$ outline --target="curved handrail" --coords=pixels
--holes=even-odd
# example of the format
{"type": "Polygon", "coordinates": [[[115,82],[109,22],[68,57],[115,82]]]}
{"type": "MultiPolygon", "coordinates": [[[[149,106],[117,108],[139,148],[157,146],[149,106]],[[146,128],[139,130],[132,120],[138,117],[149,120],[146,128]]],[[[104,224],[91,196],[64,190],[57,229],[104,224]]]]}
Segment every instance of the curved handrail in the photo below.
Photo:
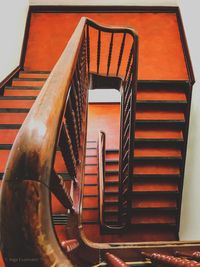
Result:
{"type": "Polygon", "coordinates": [[[105,229],[116,230],[121,230],[125,228],[125,226],[124,225],[120,226],[109,225],[105,223],[104,216],[104,197],[105,193],[104,189],[105,179],[105,155],[106,151],[105,147],[106,141],[106,136],[105,132],[101,131],[99,132],[98,141],[98,171],[99,189],[99,218],[101,227],[105,230],[105,229]]]}
{"type": "MultiPolygon", "coordinates": [[[[126,32],[134,38],[136,34],[132,29],[113,27],[104,27],[87,18],[83,17],[76,28],[60,58],[53,69],[18,133],[12,148],[7,164],[2,186],[1,199],[1,219],[0,223],[2,247],[3,256],[5,261],[13,257],[24,259],[33,259],[31,266],[74,266],[63,252],[54,232],[51,216],[50,201],[50,181],[54,163],[57,144],[61,135],[68,139],[69,147],[71,146],[67,126],[65,122],[66,108],[70,102],[69,93],[73,94],[76,87],[83,83],[86,89],[82,88],[82,85],[79,93],[82,98],[82,102],[77,104],[77,112],[86,114],[85,102],[87,101],[87,94],[84,90],[88,91],[89,77],[89,38],[87,34],[88,25],[107,32],[126,32]],[[82,66],[79,61],[80,53],[84,54],[84,66],[88,66],[88,70],[84,69],[84,77],[81,77],[82,66]],[[74,85],[72,82],[74,75],[78,77],[78,82],[74,85]],[[87,52],[81,47],[88,41],[87,52]],[[76,68],[77,64],[79,67],[78,72],[76,68]]],[[[86,116],[84,123],[79,121],[81,117],[73,118],[78,121],[77,127],[82,128],[84,135],[86,130],[86,116]]],[[[77,176],[81,177],[83,174],[83,166],[80,164],[85,155],[81,154],[81,159],[77,161],[79,172],[77,176]]],[[[79,150],[83,153],[85,146],[85,142],[83,142],[79,150]]],[[[80,198],[80,205],[74,209],[78,211],[81,206],[81,196],[80,198]]],[[[72,166],[76,159],[72,154],[72,166]]],[[[75,102],[78,95],[74,95],[75,102]]],[[[121,63],[119,59],[119,68],[121,63]]],[[[74,170],[72,172],[74,176],[74,170]]]]}
{"type": "MultiPolygon", "coordinates": [[[[40,259],[45,266],[49,266],[57,263],[57,266],[73,266],[69,261],[62,251],[55,236],[51,217],[49,187],[51,175],[60,128],[72,78],[83,38],[85,25],[87,21],[87,18],[82,18],[60,58],[53,69],[42,90],[26,118],[14,142],[8,161],[2,186],[1,201],[1,226],[2,248],[4,258],[13,257],[17,251],[18,257],[28,257],[30,252],[26,246],[28,243],[27,236],[32,239],[37,244],[33,247],[35,260],[40,259]],[[7,232],[20,231],[8,222],[12,217],[16,224],[19,214],[16,214],[15,210],[18,206],[19,210],[22,206],[27,209],[27,214],[29,208],[33,213],[28,215],[36,220],[28,225],[24,225],[28,219],[22,218],[20,222],[26,233],[21,233],[21,237],[17,236],[16,241],[14,235],[10,241],[7,232]],[[7,201],[8,197],[13,198],[15,195],[15,185],[20,193],[24,192],[24,198],[29,197],[32,203],[37,209],[33,210],[27,206],[23,198],[13,200],[22,202],[20,203],[14,203],[7,201]],[[25,241],[20,243],[21,251],[17,250],[18,240],[25,241]],[[6,212],[8,208],[10,213],[6,212]],[[26,253],[22,252],[22,248],[26,253]]],[[[27,215],[23,213],[24,218],[27,215]]]]}

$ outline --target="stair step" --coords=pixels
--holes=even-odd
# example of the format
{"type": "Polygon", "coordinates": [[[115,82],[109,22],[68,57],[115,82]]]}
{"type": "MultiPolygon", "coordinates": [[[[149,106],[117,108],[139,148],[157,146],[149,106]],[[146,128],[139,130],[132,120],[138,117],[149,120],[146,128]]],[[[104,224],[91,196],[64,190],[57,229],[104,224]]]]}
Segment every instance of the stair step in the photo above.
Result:
{"type": "Polygon", "coordinates": [[[84,196],[83,199],[83,207],[92,208],[98,208],[98,196],[90,197],[84,196]]]}
{"type": "Polygon", "coordinates": [[[139,180],[135,181],[133,179],[132,191],[135,192],[139,192],[144,191],[142,192],[148,191],[148,192],[152,190],[155,191],[178,191],[178,184],[176,180],[168,180],[164,179],[160,180],[161,179],[151,178],[153,179],[138,181],[139,180]]]}
{"type": "Polygon", "coordinates": [[[104,215],[106,215],[104,219],[105,223],[110,224],[114,224],[118,223],[118,213],[117,212],[111,213],[109,212],[104,215]]]}
{"type": "Polygon", "coordinates": [[[156,209],[148,210],[144,209],[146,210],[138,209],[140,210],[132,210],[132,216],[131,223],[134,224],[157,224],[176,224],[176,219],[177,211],[176,209],[172,210],[154,210],[156,209]]]}
{"type": "Polygon", "coordinates": [[[133,174],[164,174],[168,175],[169,174],[180,175],[180,168],[179,163],[166,163],[164,162],[160,163],[160,162],[156,164],[155,163],[143,162],[135,162],[133,170],[133,174]]]}
{"type": "Polygon", "coordinates": [[[170,194],[162,194],[162,191],[161,193],[151,194],[143,195],[145,194],[136,194],[132,195],[132,208],[176,208],[177,206],[177,196],[175,193],[174,195],[170,194]]]}
{"type": "Polygon", "coordinates": [[[115,183],[119,181],[119,179],[118,175],[107,175],[105,178],[105,182],[107,183],[111,182],[109,183],[115,182],[115,183]]]}
{"type": "Polygon", "coordinates": [[[133,192],[132,190],[132,195],[133,197],[139,195],[139,196],[150,195],[166,195],[177,196],[179,194],[178,191],[157,191],[152,190],[148,191],[135,191],[133,192]]]}
{"type": "Polygon", "coordinates": [[[82,212],[82,221],[85,222],[90,222],[90,221],[94,222],[98,222],[99,218],[99,213],[98,209],[94,209],[96,210],[84,210],[84,212],[82,212]]]}
{"type": "Polygon", "coordinates": [[[173,157],[165,156],[167,157],[161,156],[149,156],[143,157],[145,156],[138,156],[136,154],[133,160],[133,162],[149,162],[147,163],[152,162],[179,162],[179,164],[182,160],[182,158],[180,157],[173,157]]]}
{"type": "Polygon", "coordinates": [[[118,184],[107,184],[106,182],[104,190],[105,195],[107,193],[118,193],[119,192],[119,188],[118,184]]]}
{"type": "Polygon", "coordinates": [[[34,102],[34,100],[32,99],[26,99],[29,97],[24,98],[24,97],[21,99],[13,97],[11,97],[16,99],[5,99],[8,98],[12,98],[10,97],[4,97],[4,99],[0,99],[0,105],[1,109],[13,109],[13,108],[21,110],[19,109],[23,108],[30,109],[32,106],[34,102]]]}
{"type": "Polygon", "coordinates": [[[181,149],[181,144],[173,143],[169,142],[171,143],[166,142],[164,143],[152,143],[148,142],[150,143],[145,143],[135,146],[134,153],[134,157],[146,157],[144,158],[153,157],[161,157],[177,158],[181,158],[182,154],[181,149]]]}
{"type": "Polygon", "coordinates": [[[4,92],[4,96],[13,96],[11,97],[15,96],[19,97],[20,95],[20,97],[25,96],[25,97],[29,96],[33,97],[37,97],[40,92],[40,90],[32,90],[34,89],[30,90],[11,90],[5,89],[4,92]]]}
{"type": "Polygon", "coordinates": [[[50,73],[48,71],[47,73],[43,72],[30,72],[20,71],[19,74],[19,78],[42,78],[47,79],[50,73]]]}
{"type": "Polygon", "coordinates": [[[156,140],[163,139],[167,139],[165,140],[174,139],[183,139],[182,129],[177,127],[167,127],[159,125],[160,126],[154,125],[139,125],[136,127],[135,134],[135,138],[138,139],[158,139],[156,140]]]}
{"type": "Polygon", "coordinates": [[[19,127],[20,127],[27,115],[27,113],[0,113],[0,127],[4,125],[7,125],[9,129],[9,126],[12,127],[12,125],[19,125],[19,127]]]}
{"type": "Polygon", "coordinates": [[[111,207],[107,206],[104,208],[104,212],[105,216],[112,215],[118,215],[118,207],[116,206],[117,207],[109,206],[111,207]]]}
{"type": "Polygon", "coordinates": [[[157,174],[133,174],[132,176],[134,181],[135,179],[140,180],[147,179],[145,180],[152,179],[158,179],[163,180],[161,179],[172,180],[178,180],[182,177],[179,175],[173,175],[157,174]]]}
{"type": "Polygon", "coordinates": [[[157,107],[157,109],[149,108],[137,108],[136,113],[136,122],[137,120],[141,120],[148,121],[146,120],[155,121],[153,120],[160,121],[174,121],[172,120],[180,121],[184,121],[184,114],[182,110],[173,109],[175,110],[169,109],[167,106],[167,109],[157,107]]]}
{"type": "Polygon", "coordinates": [[[16,129],[1,129],[0,132],[0,146],[3,145],[7,145],[12,146],[13,143],[18,132],[18,130],[16,129]]]}
{"type": "Polygon", "coordinates": [[[90,174],[92,175],[85,174],[84,178],[84,182],[86,185],[89,184],[96,183],[96,185],[98,181],[98,177],[97,174],[90,174]]]}
{"type": "Polygon", "coordinates": [[[106,193],[104,197],[104,202],[105,204],[114,203],[118,203],[119,199],[119,197],[117,193],[111,193],[113,194],[106,193]]]}
{"type": "Polygon", "coordinates": [[[12,91],[17,90],[24,90],[22,91],[26,90],[24,91],[29,90],[35,90],[39,91],[43,88],[40,86],[6,86],[5,89],[6,90],[12,91]]]}
{"type": "Polygon", "coordinates": [[[96,185],[91,185],[87,184],[86,186],[86,184],[84,185],[83,194],[86,196],[90,194],[93,194],[98,195],[98,186],[96,185]]]}
{"type": "Polygon", "coordinates": [[[141,125],[139,126],[143,125],[141,126],[148,125],[158,125],[173,126],[177,127],[177,126],[179,127],[184,125],[185,121],[186,120],[166,120],[168,119],[164,120],[153,120],[147,119],[149,120],[140,119],[136,119],[136,126],[141,125]]]}
{"type": "Polygon", "coordinates": [[[157,100],[164,101],[186,101],[186,98],[185,89],[180,87],[178,88],[172,88],[171,86],[167,88],[163,88],[161,85],[159,88],[151,87],[146,88],[142,88],[138,86],[137,95],[137,101],[140,100],[159,101],[157,100]]]}
{"type": "Polygon", "coordinates": [[[176,212],[179,210],[175,207],[135,207],[137,208],[133,207],[132,208],[132,213],[138,212],[138,213],[142,212],[140,213],[145,212],[150,212],[148,213],[153,212],[176,212]]]}
{"type": "Polygon", "coordinates": [[[12,81],[12,86],[41,86],[39,87],[43,86],[46,80],[47,79],[41,78],[36,78],[38,79],[34,78],[14,78],[12,81]]]}
{"type": "Polygon", "coordinates": [[[143,107],[148,105],[149,106],[154,106],[154,105],[158,106],[162,106],[164,105],[168,106],[169,105],[178,107],[177,106],[179,105],[184,106],[188,103],[187,102],[186,100],[138,100],[136,101],[137,107],[143,107]]]}
{"type": "Polygon", "coordinates": [[[49,74],[52,72],[49,70],[31,70],[25,69],[20,72],[25,73],[30,73],[41,74],[39,73],[44,74],[49,74]]]}

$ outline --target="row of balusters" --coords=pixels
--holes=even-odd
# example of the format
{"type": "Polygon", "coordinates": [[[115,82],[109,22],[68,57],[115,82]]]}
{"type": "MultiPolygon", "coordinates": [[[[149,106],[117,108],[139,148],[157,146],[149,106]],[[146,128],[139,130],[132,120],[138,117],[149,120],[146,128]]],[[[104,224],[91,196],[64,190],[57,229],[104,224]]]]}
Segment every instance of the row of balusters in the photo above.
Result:
{"type": "Polygon", "coordinates": [[[127,80],[129,73],[132,57],[135,47],[136,42],[132,35],[130,39],[130,34],[123,30],[119,31],[114,31],[104,29],[96,25],[95,23],[89,22],[86,28],[87,40],[88,40],[87,47],[88,64],[89,70],[97,74],[103,75],[120,77],[124,80],[127,80]],[[97,40],[96,49],[96,53],[91,49],[91,45],[92,39],[95,35],[94,32],[96,29],[97,40]],[[118,55],[116,53],[116,44],[120,47],[118,55]],[[91,68],[91,61],[96,62],[96,69],[93,63],[91,68]],[[128,60],[124,58],[125,54],[128,54],[128,60]],[[106,39],[103,34],[107,34],[106,39]],[[104,70],[106,65],[106,71],[104,70]],[[110,68],[112,64],[112,69],[110,68]],[[103,46],[106,45],[106,48],[103,46]],[[115,61],[112,59],[115,58],[115,61]],[[103,66],[103,69],[100,67],[103,66]],[[109,40],[109,46],[108,42],[109,40]],[[104,54],[104,56],[101,55],[104,54]]]}
{"type": "MultiPolygon", "coordinates": [[[[61,126],[60,134],[58,144],[68,173],[73,181],[76,182],[77,172],[77,166],[80,161],[80,154],[79,152],[82,144],[81,143],[84,124],[84,120],[86,109],[87,94],[88,84],[88,77],[87,54],[87,41],[85,37],[84,37],[77,61],[72,81],[69,89],[69,93],[66,101],[66,105],[64,114],[61,126]]],[[[65,187],[65,183],[63,177],[57,174],[53,169],[50,181],[50,189],[66,209],[73,213],[73,202],[68,192],[65,187]]]]}
{"type": "Polygon", "coordinates": [[[120,182],[119,186],[120,194],[120,202],[119,213],[121,224],[128,224],[130,220],[130,210],[131,200],[130,195],[132,191],[131,180],[132,171],[133,153],[133,148],[135,117],[134,119],[135,110],[136,94],[137,86],[136,88],[137,76],[137,71],[136,60],[135,55],[136,51],[132,51],[132,55],[130,55],[129,60],[130,65],[129,67],[128,74],[126,78],[122,95],[121,133],[119,134],[121,135],[120,140],[121,140],[120,147],[120,170],[119,168],[120,176],[120,182]]]}
{"type": "Polygon", "coordinates": [[[86,43],[86,39],[85,37],[81,48],[76,67],[71,84],[69,93],[66,104],[66,110],[64,115],[60,133],[59,144],[60,149],[69,174],[74,181],[76,181],[77,172],[77,163],[78,165],[80,160],[79,157],[79,152],[81,145],[81,138],[82,134],[83,122],[86,110],[86,103],[88,84],[87,59],[86,50],[87,48],[86,43]]]}

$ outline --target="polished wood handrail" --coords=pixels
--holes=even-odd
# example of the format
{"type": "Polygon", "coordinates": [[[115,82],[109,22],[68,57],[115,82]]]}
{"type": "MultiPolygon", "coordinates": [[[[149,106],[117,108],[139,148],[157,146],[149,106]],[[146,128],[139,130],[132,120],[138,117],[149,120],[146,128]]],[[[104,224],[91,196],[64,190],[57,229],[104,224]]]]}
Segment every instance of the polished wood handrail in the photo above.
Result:
{"type": "Polygon", "coordinates": [[[98,149],[98,154],[97,152],[98,158],[98,171],[99,189],[99,211],[100,225],[102,226],[106,225],[104,223],[104,193],[105,175],[105,147],[106,137],[104,132],[102,131],[99,132],[97,151],[98,149]]]}
{"type": "MultiPolygon", "coordinates": [[[[2,251],[4,259],[9,266],[13,266],[9,259],[17,258],[23,261],[32,259],[31,266],[73,266],[73,264],[64,253],[56,238],[52,222],[52,213],[50,205],[50,190],[54,191],[57,196],[64,206],[73,212],[72,204],[70,198],[62,198],[57,194],[63,194],[65,190],[61,185],[57,175],[53,172],[53,168],[57,146],[59,145],[67,168],[72,178],[76,182],[83,177],[84,163],[84,154],[86,143],[86,135],[87,91],[89,87],[90,55],[88,54],[89,48],[89,37],[87,34],[88,27],[92,27],[100,31],[104,31],[110,33],[126,33],[131,35],[134,40],[136,34],[132,29],[102,26],[87,18],[83,17],[76,28],[60,58],[53,69],[18,133],[9,156],[2,185],[1,200],[0,204],[1,208],[1,218],[0,227],[1,231],[2,251]],[[68,119],[70,109],[72,117],[68,119]],[[75,141],[71,139],[73,134],[75,135],[75,141]],[[74,101],[72,106],[69,101],[74,101]],[[51,179],[55,179],[52,183],[51,179]]],[[[81,217],[82,196],[80,194],[78,207],[74,207],[76,212],[80,210],[81,217]]],[[[119,59],[117,67],[117,74],[119,74],[121,59],[119,59]]],[[[101,74],[100,62],[99,57],[97,69],[101,74]]],[[[126,71],[123,76],[128,76],[126,71]]],[[[100,51],[100,41],[98,51],[100,51]]]]}
{"type": "Polygon", "coordinates": [[[97,149],[98,161],[98,170],[99,190],[99,219],[101,228],[105,230],[105,229],[110,230],[121,230],[125,227],[123,226],[109,225],[105,222],[104,215],[104,200],[105,190],[104,192],[105,186],[104,188],[105,182],[105,160],[106,146],[105,148],[106,142],[106,136],[105,132],[101,131],[99,132],[97,149]]]}
{"type": "Polygon", "coordinates": [[[2,186],[1,203],[1,226],[2,248],[3,255],[5,260],[16,256],[19,258],[34,257],[36,262],[36,267],[39,261],[42,266],[49,266],[57,263],[57,266],[73,266],[61,250],[54,232],[51,216],[49,188],[50,184],[50,179],[55,156],[57,142],[60,132],[67,100],[69,96],[70,86],[77,62],[84,36],[87,18],[82,18],[60,58],[53,69],[42,90],[26,118],[14,142],[8,161],[2,186]],[[34,210],[27,206],[27,196],[35,206],[34,210]],[[30,220],[30,224],[24,224],[26,215],[29,214],[30,220]],[[20,221],[20,225],[13,225],[8,222],[13,219],[15,222],[20,221]],[[22,198],[17,198],[16,194],[16,190],[22,193],[22,198]],[[35,243],[31,249],[28,245],[29,241],[35,243]],[[15,209],[23,209],[20,214],[15,209]],[[24,228],[24,233],[16,226],[24,228]],[[17,234],[11,236],[7,233],[16,233],[17,234]],[[12,202],[6,201],[8,198],[13,200],[12,202]],[[20,249],[18,245],[18,240],[20,241],[20,249]]]}
{"type": "Polygon", "coordinates": [[[160,265],[158,266],[180,267],[178,266],[185,267],[200,267],[200,263],[197,262],[197,261],[180,258],[169,255],[165,255],[157,253],[155,253],[149,254],[151,253],[142,252],[142,255],[146,258],[150,259],[153,263],[158,264],[160,265]]]}
{"type": "Polygon", "coordinates": [[[191,253],[192,252],[188,253],[188,252],[177,251],[176,250],[175,255],[180,257],[184,257],[195,260],[196,261],[200,261],[200,251],[196,251],[191,253]]]}
{"type": "Polygon", "coordinates": [[[127,265],[124,261],[112,254],[107,252],[105,255],[106,257],[106,261],[108,264],[108,266],[113,267],[127,267],[130,265],[127,265]]]}

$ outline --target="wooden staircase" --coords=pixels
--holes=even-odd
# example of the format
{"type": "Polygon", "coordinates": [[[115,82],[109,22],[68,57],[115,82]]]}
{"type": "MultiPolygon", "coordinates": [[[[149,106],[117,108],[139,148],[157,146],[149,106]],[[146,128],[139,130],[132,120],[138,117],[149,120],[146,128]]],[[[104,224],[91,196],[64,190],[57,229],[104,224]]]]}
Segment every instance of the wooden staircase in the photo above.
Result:
{"type": "MultiPolygon", "coordinates": [[[[172,255],[176,247],[183,246],[186,253],[198,251],[198,242],[176,242],[179,238],[178,234],[188,130],[192,83],[184,80],[137,80],[137,59],[138,51],[137,34],[129,28],[110,28],[100,25],[89,19],[82,18],[64,51],[20,131],[8,161],[8,157],[15,138],[28,113],[49,75],[49,71],[21,71],[17,77],[13,78],[10,86],[6,86],[0,101],[0,155],[2,160],[0,166],[0,174],[2,179],[7,161],[8,165],[2,187],[1,206],[1,218],[2,250],[4,261],[15,255],[23,258],[29,250],[32,257],[38,256],[40,267],[57,264],[68,266],[90,266],[106,258],[111,260],[110,266],[135,266],[132,262],[124,264],[134,258],[139,266],[165,265],[170,258],[173,267],[175,259],[172,255]],[[109,83],[105,85],[102,80],[112,82],[117,81],[116,89],[122,92],[122,122],[116,133],[117,138],[122,133],[120,144],[110,137],[110,143],[104,154],[105,172],[103,205],[99,198],[100,194],[98,177],[99,173],[99,156],[96,138],[86,138],[87,126],[88,91],[94,81],[92,75],[98,80],[101,75],[100,85],[105,89],[109,83]],[[127,35],[132,38],[132,44],[124,54],[127,35]],[[96,34],[96,56],[91,40],[96,34]],[[109,33],[110,44],[103,40],[105,34],[109,33]],[[120,39],[114,46],[115,34],[121,34],[120,39]],[[116,44],[119,48],[118,59],[115,63],[116,44]],[[100,207],[103,207],[104,225],[101,219],[100,207]],[[40,131],[40,124],[45,126],[44,136],[40,131]],[[107,44],[103,62],[101,54],[107,44]],[[117,252],[117,258],[108,253],[112,251],[117,252]],[[46,108],[50,98],[51,108],[46,108]],[[17,245],[20,236],[22,246],[17,245]],[[107,65],[107,72],[101,68],[107,65]],[[68,195],[71,190],[73,199],[68,195]],[[16,224],[9,223],[15,219],[16,224]],[[53,248],[48,255],[49,247],[53,248]],[[25,171],[21,171],[22,163],[25,171]],[[163,257],[162,252],[168,252],[163,257]],[[76,254],[69,254],[74,250],[76,254]]],[[[100,111],[108,116],[112,115],[103,110],[100,111]]],[[[37,263],[32,265],[37,267],[37,263]]]]}
{"type": "MultiPolygon", "coordinates": [[[[30,109],[34,103],[41,89],[48,77],[50,72],[48,71],[20,71],[17,78],[13,78],[10,86],[6,86],[4,90],[4,95],[0,97],[0,156],[1,160],[0,165],[0,180],[3,177],[6,165],[9,155],[11,149],[15,138],[30,109]]],[[[62,241],[63,236],[60,227],[66,225],[68,219],[66,214],[66,210],[58,205],[55,197],[52,193],[52,207],[53,213],[52,218],[59,237],[62,241]]],[[[70,178],[62,157],[58,147],[56,155],[56,160],[55,167],[57,171],[65,180],[65,184],[66,188],[70,189],[70,178]]]]}
{"type": "MultiPolygon", "coordinates": [[[[133,232],[141,232],[140,238],[145,241],[178,240],[179,219],[180,213],[186,148],[190,103],[190,91],[188,83],[183,81],[139,81],[137,95],[134,147],[133,155],[132,186],[132,192],[131,196],[132,202],[131,218],[130,225],[133,232]]],[[[105,219],[105,223],[109,225],[119,225],[119,149],[106,149],[105,166],[104,213],[105,219]]]]}

